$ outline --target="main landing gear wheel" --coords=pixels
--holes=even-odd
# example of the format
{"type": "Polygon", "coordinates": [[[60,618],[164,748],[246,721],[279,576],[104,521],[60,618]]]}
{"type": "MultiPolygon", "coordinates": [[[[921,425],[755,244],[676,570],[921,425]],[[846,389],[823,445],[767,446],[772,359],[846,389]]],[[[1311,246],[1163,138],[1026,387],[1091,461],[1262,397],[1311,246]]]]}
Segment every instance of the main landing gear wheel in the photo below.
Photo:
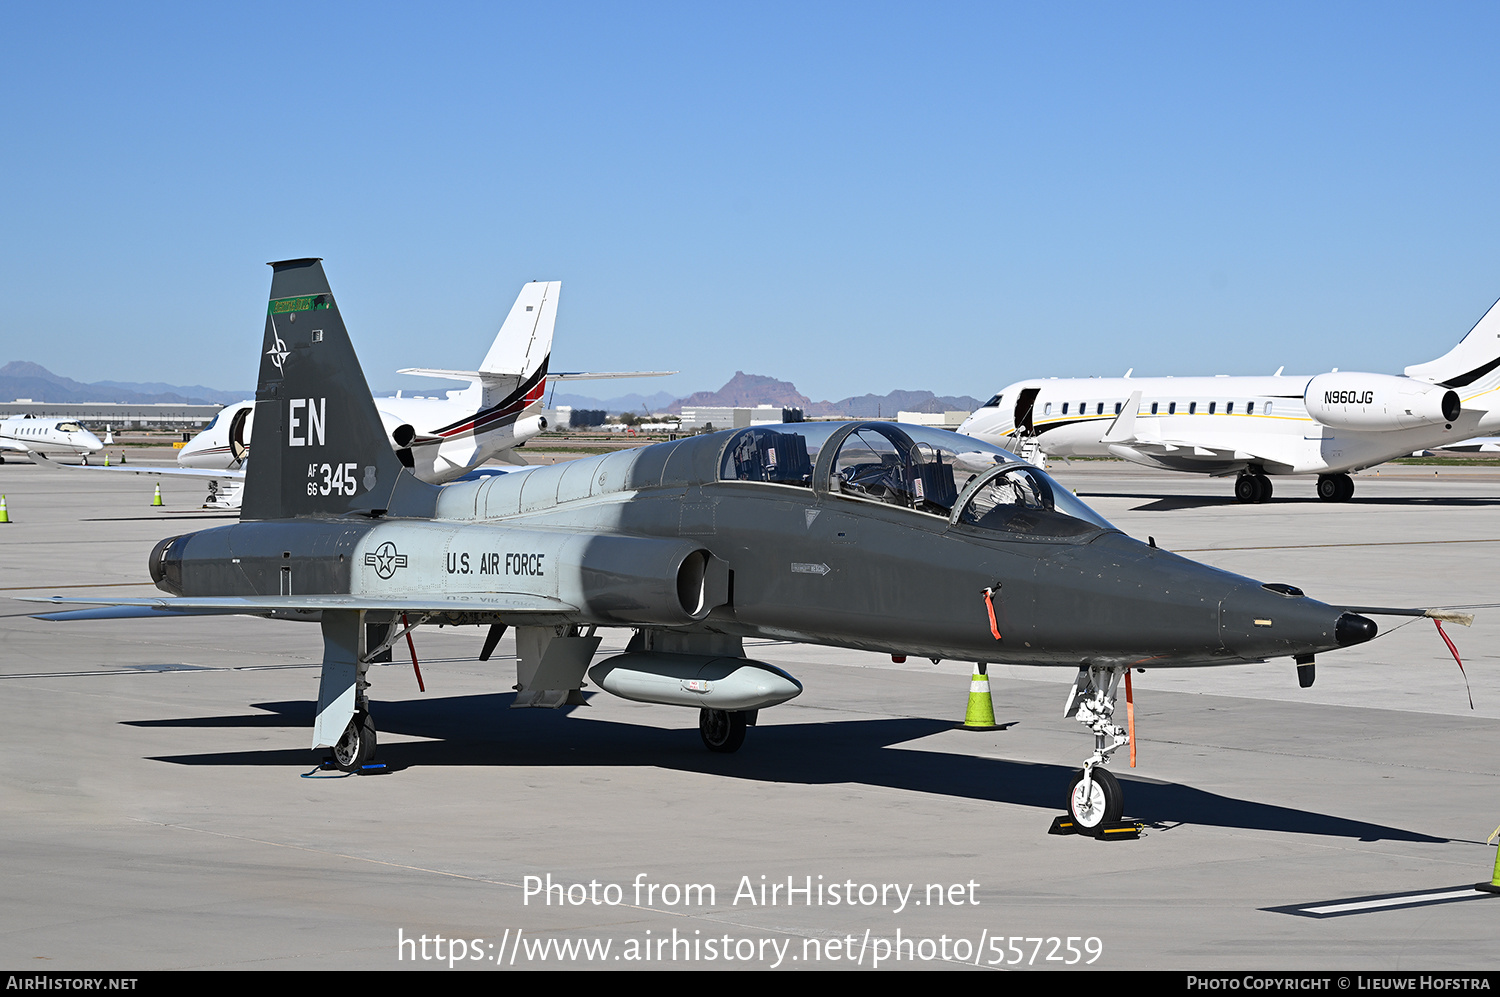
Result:
{"type": "Polygon", "coordinates": [[[1349,500],[1353,495],[1355,486],[1351,477],[1347,474],[1322,475],[1318,480],[1317,487],[1317,493],[1319,498],[1324,501],[1340,502],[1349,500]]]}
{"type": "Polygon", "coordinates": [[[1273,489],[1270,479],[1262,474],[1247,474],[1239,475],[1235,484],[1235,495],[1238,501],[1245,503],[1262,503],[1268,501],[1271,497],[1273,489]]]}
{"type": "Polygon", "coordinates": [[[1091,772],[1089,789],[1086,793],[1083,783],[1085,774],[1082,770],[1074,776],[1068,790],[1068,812],[1078,826],[1086,830],[1093,830],[1103,825],[1119,821],[1123,812],[1123,791],[1115,777],[1108,770],[1095,766],[1091,772]]]}
{"type": "Polygon", "coordinates": [[[704,708],[700,710],[700,735],[705,746],[711,751],[721,753],[733,753],[741,747],[745,738],[747,725],[745,713],[741,711],[729,711],[704,708]]]}
{"type": "Polygon", "coordinates": [[[372,760],[376,749],[376,728],[372,717],[367,712],[358,712],[353,718],[333,750],[334,763],[343,771],[354,772],[372,760]]]}

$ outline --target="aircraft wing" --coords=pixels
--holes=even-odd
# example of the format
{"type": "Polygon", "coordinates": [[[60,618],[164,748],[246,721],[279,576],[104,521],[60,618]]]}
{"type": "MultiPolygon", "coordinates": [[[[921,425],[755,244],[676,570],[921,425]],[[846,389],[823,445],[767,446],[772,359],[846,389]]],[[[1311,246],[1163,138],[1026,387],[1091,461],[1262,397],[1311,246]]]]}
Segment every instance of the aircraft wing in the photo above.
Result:
{"type": "Polygon", "coordinates": [[[186,477],[204,480],[243,481],[246,473],[242,470],[150,466],[140,465],[85,465],[61,464],[40,453],[32,452],[31,456],[37,465],[51,469],[60,469],[72,471],[93,471],[123,473],[161,477],[186,477]]]}
{"type": "Polygon", "coordinates": [[[59,605],[86,605],[100,608],[71,610],[34,614],[35,618],[51,621],[214,615],[266,615],[272,613],[307,613],[335,610],[377,611],[416,614],[457,612],[466,613],[564,614],[578,612],[578,607],[554,598],[534,595],[497,593],[469,599],[436,597],[402,598],[343,595],[243,596],[217,597],[170,597],[125,599],[62,597],[22,597],[20,601],[59,605]]]}
{"type": "Polygon", "coordinates": [[[1214,446],[1209,441],[1166,438],[1138,427],[1137,417],[1142,393],[1136,390],[1100,439],[1114,456],[1147,466],[1189,470],[1200,464],[1204,471],[1221,473],[1252,463],[1260,464],[1268,469],[1290,471],[1291,467],[1281,461],[1239,448],[1214,446]]]}
{"type": "Polygon", "coordinates": [[[30,454],[32,451],[22,443],[16,441],[0,439],[0,452],[17,452],[30,454]]]}

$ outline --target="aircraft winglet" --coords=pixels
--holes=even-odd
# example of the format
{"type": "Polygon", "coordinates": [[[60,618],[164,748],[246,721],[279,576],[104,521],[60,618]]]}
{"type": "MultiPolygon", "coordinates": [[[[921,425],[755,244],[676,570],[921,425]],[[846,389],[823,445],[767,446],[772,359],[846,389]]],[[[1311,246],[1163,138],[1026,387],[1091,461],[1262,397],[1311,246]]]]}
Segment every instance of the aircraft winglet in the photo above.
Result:
{"type": "Polygon", "coordinates": [[[1121,444],[1136,440],[1135,423],[1142,396],[1142,391],[1137,390],[1132,393],[1111,425],[1101,439],[1104,444],[1120,443],[1121,444]]]}

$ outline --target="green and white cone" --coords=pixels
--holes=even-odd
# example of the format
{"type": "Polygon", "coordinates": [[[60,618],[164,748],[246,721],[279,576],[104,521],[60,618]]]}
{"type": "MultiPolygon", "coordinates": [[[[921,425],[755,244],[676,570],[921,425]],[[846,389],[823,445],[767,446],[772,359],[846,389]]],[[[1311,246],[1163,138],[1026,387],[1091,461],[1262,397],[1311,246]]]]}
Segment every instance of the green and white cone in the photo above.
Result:
{"type": "Polygon", "coordinates": [[[959,729],[974,731],[992,731],[1002,729],[995,721],[992,697],[987,674],[982,670],[977,670],[972,677],[965,719],[959,729]]]}

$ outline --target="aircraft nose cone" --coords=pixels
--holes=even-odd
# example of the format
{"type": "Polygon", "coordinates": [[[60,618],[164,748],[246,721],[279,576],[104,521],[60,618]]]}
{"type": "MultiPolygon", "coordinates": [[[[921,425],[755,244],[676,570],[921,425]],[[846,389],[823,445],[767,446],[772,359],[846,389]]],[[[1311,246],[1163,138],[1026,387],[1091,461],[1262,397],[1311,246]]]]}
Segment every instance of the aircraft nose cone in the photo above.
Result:
{"type": "Polygon", "coordinates": [[[1335,629],[1335,638],[1340,646],[1348,646],[1369,641],[1377,635],[1378,628],[1375,622],[1366,617],[1353,613],[1346,612],[1339,617],[1335,629]]]}

